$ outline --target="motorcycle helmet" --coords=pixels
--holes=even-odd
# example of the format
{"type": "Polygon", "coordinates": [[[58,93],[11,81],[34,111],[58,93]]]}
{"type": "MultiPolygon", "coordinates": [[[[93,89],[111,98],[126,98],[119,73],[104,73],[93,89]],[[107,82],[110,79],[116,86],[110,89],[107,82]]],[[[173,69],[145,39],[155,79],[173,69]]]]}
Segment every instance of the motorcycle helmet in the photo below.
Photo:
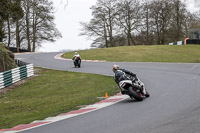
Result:
{"type": "Polygon", "coordinates": [[[75,52],[75,55],[78,55],[78,52],[75,52]]]}
{"type": "Polygon", "coordinates": [[[117,64],[113,65],[112,70],[114,72],[118,69],[120,69],[119,65],[115,65],[117,64]]]}

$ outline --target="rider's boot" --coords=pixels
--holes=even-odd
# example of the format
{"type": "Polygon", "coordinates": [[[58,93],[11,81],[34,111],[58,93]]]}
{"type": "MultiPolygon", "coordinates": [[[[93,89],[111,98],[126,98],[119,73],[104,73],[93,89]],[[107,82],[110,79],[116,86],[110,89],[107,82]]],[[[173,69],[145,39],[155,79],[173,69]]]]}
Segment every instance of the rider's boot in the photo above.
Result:
{"type": "Polygon", "coordinates": [[[150,97],[150,96],[149,92],[146,91],[145,97],[150,97]]]}
{"type": "Polygon", "coordinates": [[[150,97],[150,96],[149,92],[147,92],[145,87],[143,85],[142,88],[142,92],[145,97],[150,97]]]}

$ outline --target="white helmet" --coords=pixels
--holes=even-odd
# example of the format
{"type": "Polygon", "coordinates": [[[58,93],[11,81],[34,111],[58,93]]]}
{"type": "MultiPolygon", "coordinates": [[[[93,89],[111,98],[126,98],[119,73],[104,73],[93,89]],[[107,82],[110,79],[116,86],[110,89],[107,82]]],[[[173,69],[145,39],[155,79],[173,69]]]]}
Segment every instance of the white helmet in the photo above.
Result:
{"type": "Polygon", "coordinates": [[[118,69],[120,69],[119,65],[115,65],[117,64],[113,65],[112,70],[114,72],[118,69]]]}

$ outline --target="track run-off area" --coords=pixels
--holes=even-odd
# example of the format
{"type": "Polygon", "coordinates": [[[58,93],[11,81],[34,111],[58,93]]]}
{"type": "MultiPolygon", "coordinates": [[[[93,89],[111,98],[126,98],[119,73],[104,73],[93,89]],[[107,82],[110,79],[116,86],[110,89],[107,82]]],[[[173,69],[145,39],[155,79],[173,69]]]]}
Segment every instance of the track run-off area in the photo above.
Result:
{"type": "Polygon", "coordinates": [[[64,119],[47,124],[43,123],[43,125],[23,131],[18,131],[24,133],[199,133],[200,131],[200,63],[147,63],[125,62],[120,62],[82,61],[81,68],[74,68],[72,60],[64,60],[55,58],[59,53],[34,53],[28,54],[19,54],[15,55],[17,59],[30,63],[33,63],[35,67],[40,67],[57,70],[97,74],[113,76],[112,67],[114,64],[118,64],[122,68],[124,68],[138,74],[139,78],[143,81],[147,89],[150,93],[151,97],[141,102],[137,102],[127,97],[124,97],[111,106],[107,106],[103,108],[88,112],[77,116],[64,119]]]}

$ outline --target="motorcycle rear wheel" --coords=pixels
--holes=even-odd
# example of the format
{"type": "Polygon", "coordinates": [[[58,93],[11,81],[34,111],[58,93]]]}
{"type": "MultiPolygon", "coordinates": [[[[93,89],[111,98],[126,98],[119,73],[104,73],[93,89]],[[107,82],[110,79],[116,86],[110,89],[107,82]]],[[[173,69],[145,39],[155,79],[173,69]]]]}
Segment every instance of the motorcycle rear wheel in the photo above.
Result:
{"type": "Polygon", "coordinates": [[[129,95],[135,99],[135,100],[139,101],[143,101],[143,97],[139,96],[133,89],[134,88],[130,87],[128,89],[129,95]]]}

